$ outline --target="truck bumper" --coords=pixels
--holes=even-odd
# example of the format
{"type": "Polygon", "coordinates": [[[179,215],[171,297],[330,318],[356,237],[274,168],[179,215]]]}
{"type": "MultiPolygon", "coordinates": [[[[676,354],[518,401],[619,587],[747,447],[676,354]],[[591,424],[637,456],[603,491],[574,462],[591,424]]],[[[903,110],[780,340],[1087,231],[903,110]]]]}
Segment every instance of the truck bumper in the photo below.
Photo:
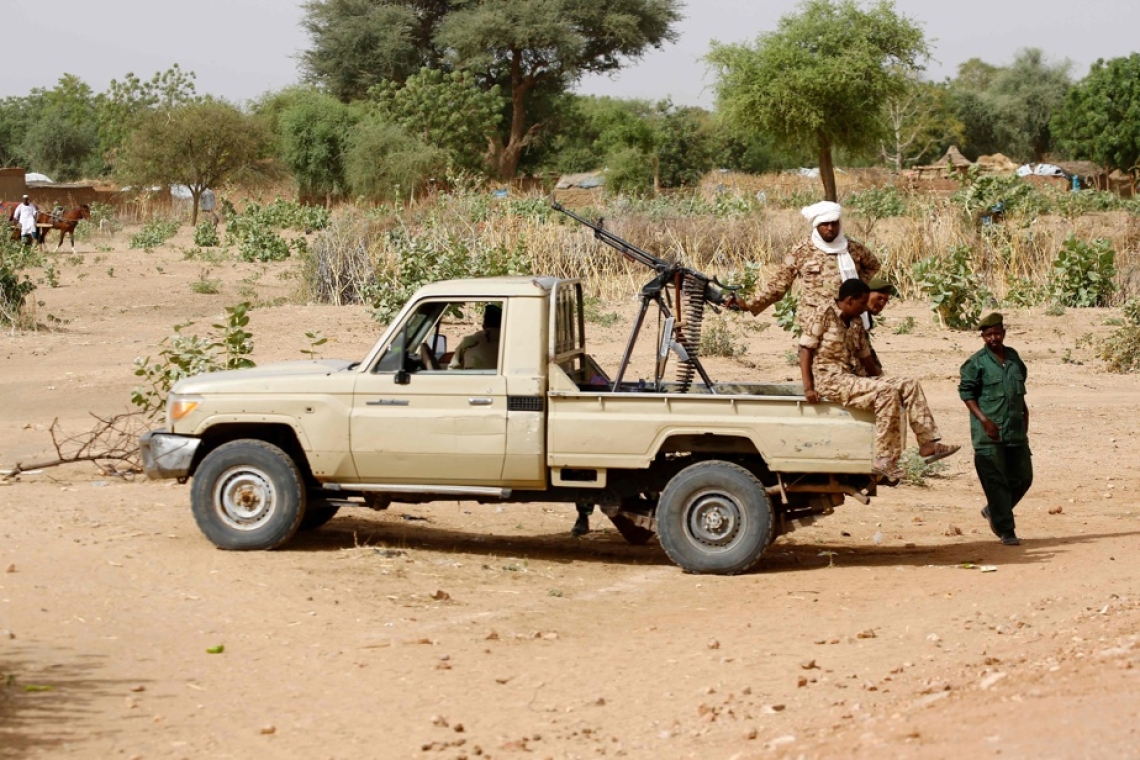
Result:
{"type": "Polygon", "coordinates": [[[150,479],[187,479],[197,449],[201,442],[199,438],[176,435],[160,429],[147,432],[140,437],[140,450],[144,473],[150,479]]]}

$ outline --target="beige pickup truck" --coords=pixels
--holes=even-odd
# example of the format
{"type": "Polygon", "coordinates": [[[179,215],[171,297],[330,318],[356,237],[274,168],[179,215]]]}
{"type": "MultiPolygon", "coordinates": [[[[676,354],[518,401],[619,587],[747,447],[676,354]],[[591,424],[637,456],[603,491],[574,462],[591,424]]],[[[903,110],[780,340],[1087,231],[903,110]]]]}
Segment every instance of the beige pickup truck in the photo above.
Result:
{"type": "Polygon", "coordinates": [[[168,396],[166,428],[142,436],[143,463],[149,478],[192,479],[191,505],[198,526],[213,543],[225,549],[269,549],[284,544],[299,530],[318,528],[346,505],[384,509],[392,502],[419,503],[440,500],[597,504],[630,543],[644,543],[656,535],[669,558],[689,572],[731,574],[752,568],[777,535],[831,511],[849,495],[865,504],[876,488],[872,474],[873,416],[829,403],[807,404],[798,384],[699,383],[679,389],[671,383],[613,380],[587,351],[581,282],[547,277],[508,277],[439,282],[418,290],[363,361],[297,361],[198,376],[180,381],[168,396]],[[483,333],[482,362],[456,355],[464,337],[478,330],[487,312],[502,314],[499,338],[483,333]]]}

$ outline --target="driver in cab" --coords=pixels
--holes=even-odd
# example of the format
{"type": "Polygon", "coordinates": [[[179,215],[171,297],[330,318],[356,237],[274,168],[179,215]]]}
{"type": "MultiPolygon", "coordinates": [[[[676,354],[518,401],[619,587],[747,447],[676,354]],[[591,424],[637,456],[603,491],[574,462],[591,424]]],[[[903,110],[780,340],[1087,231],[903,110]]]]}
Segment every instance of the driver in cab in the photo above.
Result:
{"type": "Polygon", "coordinates": [[[463,369],[496,369],[499,350],[500,331],[502,318],[501,306],[494,304],[488,304],[485,309],[482,323],[483,329],[464,338],[455,350],[448,368],[452,370],[463,369]]]}

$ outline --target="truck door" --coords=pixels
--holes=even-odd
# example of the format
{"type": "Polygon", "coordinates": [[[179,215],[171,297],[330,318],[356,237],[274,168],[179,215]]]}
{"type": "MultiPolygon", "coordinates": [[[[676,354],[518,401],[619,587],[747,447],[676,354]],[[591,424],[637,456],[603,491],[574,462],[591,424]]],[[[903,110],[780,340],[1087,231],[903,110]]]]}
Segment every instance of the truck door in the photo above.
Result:
{"type": "Polygon", "coordinates": [[[501,481],[506,453],[507,425],[507,384],[502,368],[502,327],[507,324],[503,301],[426,300],[411,311],[372,367],[359,375],[355,385],[349,442],[361,482],[416,484],[472,484],[495,485],[501,481]]]}

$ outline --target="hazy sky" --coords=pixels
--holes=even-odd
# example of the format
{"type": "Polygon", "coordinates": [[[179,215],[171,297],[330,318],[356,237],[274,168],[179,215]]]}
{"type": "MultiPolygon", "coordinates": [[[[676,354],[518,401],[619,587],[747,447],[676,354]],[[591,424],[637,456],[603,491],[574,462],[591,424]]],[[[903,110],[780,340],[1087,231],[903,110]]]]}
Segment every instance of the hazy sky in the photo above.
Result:
{"type": "MultiPolygon", "coordinates": [[[[197,90],[240,102],[298,81],[297,54],[309,41],[299,26],[300,4],[292,0],[193,0],[183,3],[136,0],[54,0],[44,3],[3,1],[0,97],[26,95],[32,87],[52,87],[64,72],[76,74],[98,92],[131,70],[144,79],[176,62],[197,74],[197,90]]],[[[1140,26],[1140,2],[1134,0],[985,0],[896,0],[896,8],[921,23],[933,44],[935,60],[928,66],[928,77],[937,80],[953,75],[958,64],[974,56],[995,64],[1008,63],[1018,48],[1040,46],[1052,59],[1071,58],[1074,76],[1080,79],[1095,59],[1122,56],[1140,49],[1135,33],[1140,26]]],[[[580,92],[652,99],[671,97],[676,104],[712,105],[711,80],[701,59],[708,51],[710,40],[744,42],[774,28],[779,17],[797,9],[797,0],[688,0],[679,30],[680,39],[612,77],[592,77],[581,83],[580,92]]]]}

